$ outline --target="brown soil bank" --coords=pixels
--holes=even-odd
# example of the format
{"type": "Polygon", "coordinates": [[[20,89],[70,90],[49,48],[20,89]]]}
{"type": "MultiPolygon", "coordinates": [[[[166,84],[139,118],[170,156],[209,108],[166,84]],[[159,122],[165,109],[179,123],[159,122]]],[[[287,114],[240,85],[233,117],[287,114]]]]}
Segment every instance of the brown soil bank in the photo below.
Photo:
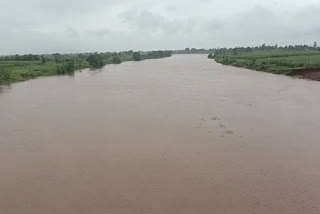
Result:
{"type": "Polygon", "coordinates": [[[299,76],[310,79],[318,81],[320,81],[320,68],[307,68],[305,69],[301,69],[293,70],[290,74],[290,75],[295,76],[299,76]]]}

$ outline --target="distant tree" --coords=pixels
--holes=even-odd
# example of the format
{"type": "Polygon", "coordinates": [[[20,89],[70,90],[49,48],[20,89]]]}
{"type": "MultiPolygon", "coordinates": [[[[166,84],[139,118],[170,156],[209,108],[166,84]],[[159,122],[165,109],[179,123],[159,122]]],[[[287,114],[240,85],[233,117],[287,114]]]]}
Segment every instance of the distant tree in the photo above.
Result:
{"type": "Polygon", "coordinates": [[[313,45],[315,49],[316,47],[317,49],[317,42],[315,41],[313,45]]]}
{"type": "Polygon", "coordinates": [[[32,54],[29,54],[24,56],[25,58],[24,59],[28,61],[33,61],[34,60],[34,56],[32,54]]]}
{"type": "Polygon", "coordinates": [[[44,64],[48,61],[47,60],[44,56],[41,56],[41,63],[44,64]]]}
{"type": "Polygon", "coordinates": [[[140,52],[134,52],[133,55],[133,59],[136,61],[141,61],[142,60],[142,56],[140,52]]]}
{"type": "Polygon", "coordinates": [[[238,55],[238,49],[237,48],[233,48],[232,51],[234,55],[238,55]]]}
{"type": "Polygon", "coordinates": [[[89,55],[89,57],[87,59],[87,61],[91,67],[96,68],[103,67],[105,64],[101,55],[97,53],[96,53],[89,55]]]}
{"type": "Polygon", "coordinates": [[[40,56],[38,55],[33,55],[33,60],[35,61],[39,61],[40,60],[40,56]]]}
{"type": "Polygon", "coordinates": [[[75,72],[75,64],[74,60],[66,60],[68,61],[64,63],[64,68],[65,66],[66,73],[70,73],[75,72]]]}
{"type": "Polygon", "coordinates": [[[57,73],[60,74],[71,74],[75,72],[76,68],[75,69],[75,64],[74,60],[70,60],[70,59],[68,60],[61,65],[57,67],[57,73]]]}
{"type": "Polygon", "coordinates": [[[214,55],[210,53],[208,56],[209,59],[213,59],[214,57],[214,55]]]}
{"type": "Polygon", "coordinates": [[[114,53],[112,57],[112,60],[113,64],[120,64],[121,62],[121,58],[120,54],[114,53]]]}
{"type": "Polygon", "coordinates": [[[17,54],[13,56],[5,56],[4,58],[5,60],[16,61],[39,61],[40,59],[41,58],[37,55],[30,54],[20,55],[17,54]]]}
{"type": "Polygon", "coordinates": [[[16,54],[14,59],[15,61],[19,61],[20,60],[20,56],[17,54],[16,54]]]}
{"type": "Polygon", "coordinates": [[[190,48],[186,48],[185,51],[187,53],[191,52],[190,51],[190,48]]]}
{"type": "Polygon", "coordinates": [[[62,57],[64,56],[58,53],[54,53],[56,54],[51,54],[54,56],[56,64],[57,63],[62,62],[64,57],[62,57]]]}
{"type": "Polygon", "coordinates": [[[148,52],[144,57],[146,59],[156,59],[160,58],[169,57],[173,54],[172,53],[171,51],[150,51],[152,52],[148,52]]]}

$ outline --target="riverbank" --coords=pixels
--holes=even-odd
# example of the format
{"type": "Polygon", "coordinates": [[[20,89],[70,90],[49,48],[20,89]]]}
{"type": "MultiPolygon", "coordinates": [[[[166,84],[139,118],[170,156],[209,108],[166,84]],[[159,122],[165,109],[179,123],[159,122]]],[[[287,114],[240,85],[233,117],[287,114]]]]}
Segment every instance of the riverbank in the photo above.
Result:
{"type": "Polygon", "coordinates": [[[87,68],[101,68],[109,64],[120,64],[127,61],[139,61],[147,59],[157,59],[171,56],[171,52],[167,51],[160,51],[140,52],[126,51],[128,52],[112,53],[91,53],[69,54],[56,54],[34,55],[30,54],[26,55],[22,55],[0,56],[0,85],[4,84],[8,84],[16,82],[20,82],[35,78],[42,76],[67,75],[73,75],[77,71],[87,68]]]}
{"type": "Polygon", "coordinates": [[[240,52],[215,55],[213,58],[216,62],[226,65],[251,69],[251,70],[262,71],[270,73],[286,75],[291,76],[296,76],[309,79],[314,80],[320,81],[320,51],[314,50],[303,50],[299,51],[295,50],[291,51],[275,50],[265,51],[260,51],[240,52]]]}

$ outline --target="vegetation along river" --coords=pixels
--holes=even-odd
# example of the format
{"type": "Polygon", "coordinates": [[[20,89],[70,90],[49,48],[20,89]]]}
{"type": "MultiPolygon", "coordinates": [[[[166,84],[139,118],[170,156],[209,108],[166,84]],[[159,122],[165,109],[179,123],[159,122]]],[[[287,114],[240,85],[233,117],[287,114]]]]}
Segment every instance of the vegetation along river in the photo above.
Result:
{"type": "Polygon", "coordinates": [[[317,82],[220,65],[203,55],[176,55],[169,58],[107,66],[101,70],[85,70],[72,76],[44,77],[3,87],[0,93],[0,214],[98,214],[102,213],[123,214],[210,214],[214,213],[227,214],[272,213],[283,214],[320,213],[320,84],[317,82]]]}

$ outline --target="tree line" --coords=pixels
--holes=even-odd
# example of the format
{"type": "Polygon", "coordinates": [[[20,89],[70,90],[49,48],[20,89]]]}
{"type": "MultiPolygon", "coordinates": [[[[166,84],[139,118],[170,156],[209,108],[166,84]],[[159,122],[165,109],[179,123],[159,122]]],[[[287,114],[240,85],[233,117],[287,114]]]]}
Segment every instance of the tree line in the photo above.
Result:
{"type": "Polygon", "coordinates": [[[140,52],[134,52],[130,51],[128,52],[124,52],[109,54],[111,53],[95,53],[88,56],[87,61],[91,67],[96,68],[102,67],[109,64],[119,64],[123,62],[124,61],[139,61],[147,59],[156,59],[160,58],[169,57],[173,54],[172,53],[171,51],[160,51],[140,52]]]}
{"type": "Polygon", "coordinates": [[[222,55],[227,54],[238,55],[238,53],[242,52],[261,51],[283,50],[292,51],[311,50],[315,50],[320,51],[320,47],[318,47],[318,45],[316,41],[312,44],[314,45],[294,45],[278,46],[277,44],[273,45],[269,45],[263,44],[261,46],[249,47],[245,47],[225,48],[220,48],[214,49],[214,54],[217,55],[222,55]]]}
{"type": "Polygon", "coordinates": [[[5,56],[1,58],[0,59],[0,60],[9,61],[38,61],[40,60],[40,56],[38,55],[29,54],[21,55],[16,54],[16,55],[9,56],[5,56]]]}

